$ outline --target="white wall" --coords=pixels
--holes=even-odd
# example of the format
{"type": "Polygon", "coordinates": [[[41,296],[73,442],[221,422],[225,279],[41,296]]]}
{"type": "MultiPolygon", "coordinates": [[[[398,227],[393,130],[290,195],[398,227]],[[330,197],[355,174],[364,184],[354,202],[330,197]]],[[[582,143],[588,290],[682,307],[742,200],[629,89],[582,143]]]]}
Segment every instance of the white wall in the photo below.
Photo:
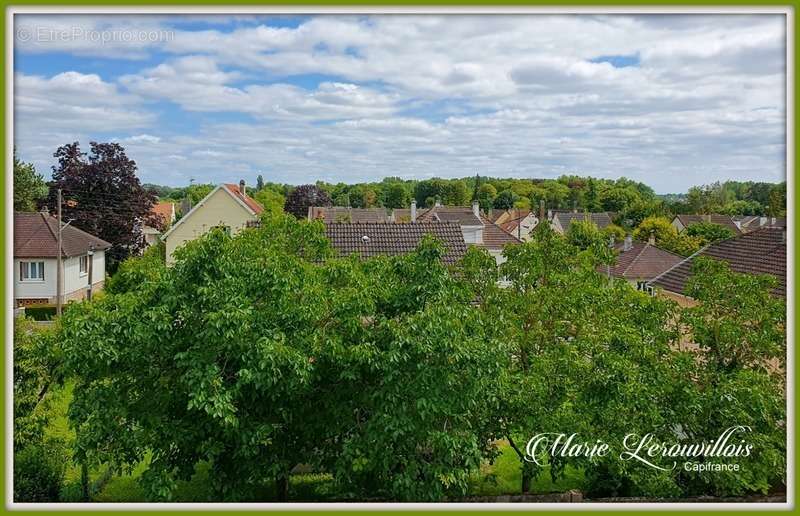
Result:
{"type": "MultiPolygon", "coordinates": [[[[57,261],[54,257],[49,259],[14,259],[14,298],[55,298],[56,294],[57,272],[57,261]],[[20,261],[45,261],[45,282],[20,281],[20,261]]],[[[64,275],[64,295],[67,296],[73,292],[88,289],[88,274],[79,274],[79,257],[72,257],[63,259],[64,275]]],[[[105,280],[105,266],[104,251],[96,251],[93,258],[93,265],[92,278],[95,285],[105,280]]]]}
{"type": "Polygon", "coordinates": [[[50,298],[56,296],[56,259],[20,259],[14,258],[14,298],[50,298]],[[28,262],[30,261],[43,261],[45,264],[45,277],[43,282],[28,281],[22,282],[20,276],[20,262],[28,262]]]}
{"type": "Polygon", "coordinates": [[[483,244],[483,226],[461,226],[462,232],[464,239],[465,243],[470,244],[483,244]]]}

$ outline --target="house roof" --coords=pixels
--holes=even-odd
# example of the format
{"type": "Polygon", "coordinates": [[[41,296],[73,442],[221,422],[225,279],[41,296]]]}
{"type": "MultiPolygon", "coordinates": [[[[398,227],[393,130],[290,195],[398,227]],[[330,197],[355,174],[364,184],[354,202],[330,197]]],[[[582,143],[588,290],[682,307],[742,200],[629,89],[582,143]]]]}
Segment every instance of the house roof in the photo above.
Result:
{"type": "Polygon", "coordinates": [[[242,194],[239,190],[239,186],[234,184],[220,184],[210,192],[196,205],[178,220],[167,232],[162,235],[162,240],[166,240],[172,232],[192,216],[194,212],[202,206],[220,189],[224,191],[232,197],[245,209],[253,215],[259,215],[264,211],[263,207],[257,202],[247,195],[242,194]]]}
{"type": "Polygon", "coordinates": [[[553,216],[557,220],[564,231],[568,230],[570,225],[576,220],[581,221],[586,220],[587,216],[599,229],[603,229],[612,224],[611,218],[607,212],[591,213],[561,212],[555,212],[553,216]]]}
{"type": "MultiPolygon", "coordinates": [[[[614,247],[617,254],[615,263],[610,270],[611,276],[632,280],[650,280],[670,269],[685,259],[685,257],[665,250],[645,242],[634,241],[628,251],[624,250],[624,243],[614,247]]],[[[605,267],[600,267],[601,273],[605,267]]]]}
{"type": "Polygon", "coordinates": [[[309,207],[309,220],[322,219],[325,223],[340,222],[389,222],[389,216],[384,208],[361,208],[339,207],[309,207]]]}
{"type": "Polygon", "coordinates": [[[374,256],[392,256],[405,254],[415,250],[424,236],[429,234],[440,240],[445,247],[444,263],[453,264],[460,260],[467,251],[460,225],[455,223],[422,223],[406,224],[384,223],[335,223],[325,224],[325,233],[336,253],[340,256],[359,255],[362,259],[374,256]]]}
{"type": "Polygon", "coordinates": [[[740,234],[741,230],[736,224],[731,216],[727,215],[716,214],[706,215],[691,214],[689,215],[676,215],[675,218],[679,220],[684,227],[687,227],[693,224],[704,222],[709,222],[727,227],[736,234],[740,234]]]}
{"type": "Polygon", "coordinates": [[[479,217],[474,214],[472,207],[448,206],[435,206],[419,214],[417,218],[418,222],[455,222],[463,226],[480,226],[484,224],[479,217]]]}
{"type": "Polygon", "coordinates": [[[512,210],[508,210],[506,218],[495,220],[495,223],[505,231],[513,234],[524,220],[531,214],[531,210],[523,209],[514,209],[512,210]]]}
{"type": "MultiPolygon", "coordinates": [[[[49,214],[40,212],[14,212],[14,258],[54,258],[58,256],[57,237],[57,219],[49,214]]],[[[111,247],[111,244],[104,240],[79,229],[70,224],[62,228],[62,257],[80,256],[86,254],[92,244],[96,250],[105,250],[111,247]]]]}
{"type": "Polygon", "coordinates": [[[171,202],[166,201],[164,202],[159,202],[154,205],[151,210],[151,213],[161,219],[165,225],[167,225],[173,222],[175,218],[175,205],[171,202]]]}
{"type": "Polygon", "coordinates": [[[226,183],[222,185],[228,192],[238,199],[246,204],[249,209],[256,215],[261,214],[265,209],[256,201],[249,196],[241,192],[239,185],[235,184],[228,184],[226,183]]]}
{"type": "Polygon", "coordinates": [[[778,286],[772,290],[773,295],[786,298],[786,243],[784,229],[766,227],[710,245],[682,261],[653,280],[651,284],[669,291],[683,295],[687,280],[691,275],[692,260],[698,256],[705,256],[726,261],[732,270],[739,273],[768,274],[775,276],[778,280],[778,286]]]}
{"type": "Polygon", "coordinates": [[[483,229],[483,242],[481,246],[491,250],[501,250],[508,244],[516,244],[521,243],[521,240],[509,233],[496,224],[492,223],[489,219],[482,217],[483,229]]]}

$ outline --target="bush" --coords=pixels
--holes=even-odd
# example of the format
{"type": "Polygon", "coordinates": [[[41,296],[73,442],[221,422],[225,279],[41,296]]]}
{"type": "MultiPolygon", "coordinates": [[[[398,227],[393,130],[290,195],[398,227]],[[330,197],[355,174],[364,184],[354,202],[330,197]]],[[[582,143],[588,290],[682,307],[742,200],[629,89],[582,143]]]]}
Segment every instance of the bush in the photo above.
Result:
{"type": "Polygon", "coordinates": [[[55,317],[56,313],[56,306],[52,305],[35,305],[31,306],[27,306],[25,309],[25,314],[34,320],[39,321],[47,321],[51,320],[55,317]]]}
{"type": "Polygon", "coordinates": [[[59,500],[59,496],[69,458],[66,446],[63,440],[51,438],[36,444],[31,444],[15,455],[14,466],[14,502],[55,502],[59,500]]]}

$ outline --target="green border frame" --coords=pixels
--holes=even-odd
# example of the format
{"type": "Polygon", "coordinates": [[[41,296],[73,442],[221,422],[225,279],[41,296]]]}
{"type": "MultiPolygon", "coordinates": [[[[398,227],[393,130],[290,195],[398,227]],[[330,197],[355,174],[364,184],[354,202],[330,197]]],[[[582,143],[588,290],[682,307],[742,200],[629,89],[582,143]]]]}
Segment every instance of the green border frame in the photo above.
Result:
{"type": "MultiPolygon", "coordinates": [[[[689,0],[654,1],[614,0],[607,2],[600,0],[572,0],[565,2],[526,0],[501,0],[495,3],[485,0],[436,0],[429,2],[422,0],[291,0],[279,1],[237,0],[229,4],[211,0],[171,0],[167,2],[156,0],[131,0],[119,2],[96,0],[84,0],[74,3],[64,0],[19,0],[10,2],[1,0],[3,8],[0,17],[3,36],[0,57],[0,65],[5,72],[6,60],[6,20],[9,8],[42,7],[104,7],[121,8],[152,7],[161,9],[195,7],[239,8],[244,7],[293,7],[302,12],[304,8],[325,7],[440,7],[444,8],[473,7],[498,8],[521,7],[573,8],[577,7],[642,8],[700,8],[751,7],[755,9],[786,8],[793,10],[793,27],[794,39],[793,43],[794,91],[787,91],[793,105],[794,122],[787,132],[787,154],[797,160],[796,150],[798,139],[796,124],[800,112],[796,99],[798,63],[798,8],[800,0],[772,1],[760,3],[749,0],[706,0],[700,3],[689,0]],[[793,134],[793,142],[788,142],[789,131],[793,134]]],[[[3,498],[2,513],[45,514],[45,510],[10,510],[6,505],[5,469],[6,465],[5,422],[3,417],[2,435],[3,442],[0,448],[0,479],[3,498]]],[[[411,507],[407,509],[384,508],[394,514],[429,514],[463,512],[482,514],[499,511],[501,509],[461,509],[457,507],[429,510],[411,507]]],[[[576,506],[565,505],[565,509],[557,510],[517,508],[503,510],[509,512],[534,512],[540,514],[556,514],[586,512],[623,512],[634,515],[635,510],[617,511],[610,509],[580,509],[576,506]]],[[[734,511],[738,514],[745,514],[770,511],[775,513],[775,509],[758,510],[738,509],[739,505],[715,510],[655,510],[665,515],[716,513],[734,511]]],[[[244,513],[258,510],[275,514],[309,514],[321,512],[359,512],[363,514],[382,510],[348,509],[319,509],[321,510],[239,509],[244,513]]],[[[791,222],[795,229],[800,218],[797,208],[800,203],[800,190],[795,169],[787,162],[787,182],[791,173],[794,181],[792,192],[794,215],[791,222]]],[[[165,511],[131,507],[130,503],[118,511],[106,509],[91,511],[91,515],[123,511],[128,513],[173,514],[187,512],[188,509],[165,511]]],[[[4,156],[0,189],[4,194],[0,200],[0,223],[5,229],[6,217],[6,182],[8,178],[7,161],[10,157],[4,156]]],[[[12,107],[5,103],[6,83],[4,79],[0,86],[3,102],[3,122],[0,131],[5,145],[11,144],[5,130],[5,118],[12,107]]],[[[789,279],[796,282],[800,240],[794,231],[794,270],[789,279]]],[[[0,260],[5,271],[5,251],[10,243],[9,236],[3,228],[2,237],[4,254],[0,260]]],[[[794,490],[795,506],[791,513],[798,512],[797,504],[799,491],[796,484],[786,488],[794,490]]],[[[5,363],[0,391],[5,410],[5,363]]],[[[0,325],[4,336],[6,329],[6,314],[11,307],[6,307],[0,325]]],[[[0,277],[0,287],[5,295],[7,277],[4,272],[0,277]]],[[[209,514],[229,512],[222,509],[209,509],[201,512],[209,514]]],[[[796,308],[797,298],[796,291],[791,291],[790,298],[796,308]]],[[[795,393],[794,407],[795,423],[799,404],[795,393]]],[[[795,442],[795,481],[797,476],[797,442],[795,442]]],[[[795,313],[793,330],[797,332],[797,318],[795,313]]],[[[75,508],[64,512],[71,513],[81,509],[75,508]]],[[[786,343],[794,348],[796,337],[794,342],[786,343]]],[[[795,425],[795,439],[799,433],[795,425]]],[[[6,342],[6,346],[13,346],[12,342],[6,342]]],[[[792,365],[796,368],[796,356],[792,365]]]]}

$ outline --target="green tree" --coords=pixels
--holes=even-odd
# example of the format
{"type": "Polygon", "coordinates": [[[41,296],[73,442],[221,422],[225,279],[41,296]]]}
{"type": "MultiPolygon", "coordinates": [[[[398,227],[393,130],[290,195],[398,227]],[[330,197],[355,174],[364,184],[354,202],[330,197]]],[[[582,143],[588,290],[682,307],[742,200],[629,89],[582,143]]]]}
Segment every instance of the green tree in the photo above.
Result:
{"type": "Polygon", "coordinates": [[[254,196],[254,199],[262,205],[266,211],[274,215],[281,213],[283,213],[283,209],[286,201],[283,195],[271,189],[272,188],[266,188],[259,189],[254,196]]]}
{"type": "Polygon", "coordinates": [[[186,190],[186,194],[192,205],[193,206],[197,205],[200,201],[206,197],[215,187],[213,184],[198,184],[189,186],[186,190]]]}
{"type": "Polygon", "coordinates": [[[494,186],[488,183],[483,183],[478,189],[476,200],[479,202],[481,210],[487,212],[493,207],[494,201],[497,195],[497,192],[494,186]]]}
{"type": "Polygon", "coordinates": [[[385,189],[385,199],[384,203],[385,207],[394,209],[395,208],[404,208],[409,206],[411,197],[410,193],[405,184],[398,182],[392,182],[385,189]]]}
{"type": "Polygon", "coordinates": [[[32,163],[25,163],[18,159],[15,148],[13,158],[13,197],[14,211],[35,211],[37,208],[37,203],[47,195],[47,186],[41,175],[37,173],[32,163]]]}
{"type": "Polygon", "coordinates": [[[686,228],[685,233],[690,236],[698,238],[701,240],[701,245],[704,245],[735,237],[735,234],[731,229],[722,225],[709,222],[698,222],[686,228]]]}
{"type": "Polygon", "coordinates": [[[498,193],[494,200],[493,204],[494,208],[504,210],[513,208],[514,204],[519,197],[511,190],[507,189],[502,191],[498,193]]]}

